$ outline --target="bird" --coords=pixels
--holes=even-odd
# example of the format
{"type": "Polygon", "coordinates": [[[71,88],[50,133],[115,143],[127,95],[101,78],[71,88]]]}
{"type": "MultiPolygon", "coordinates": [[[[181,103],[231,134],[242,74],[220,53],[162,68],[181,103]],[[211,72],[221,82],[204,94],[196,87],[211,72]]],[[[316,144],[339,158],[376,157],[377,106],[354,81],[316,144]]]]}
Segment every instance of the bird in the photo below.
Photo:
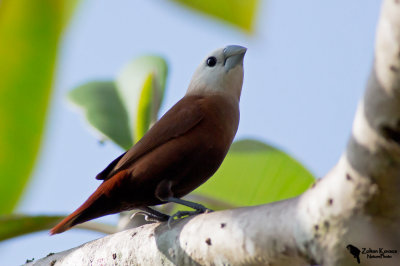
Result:
{"type": "Polygon", "coordinates": [[[359,265],[360,263],[360,253],[361,251],[356,247],[354,245],[348,244],[346,247],[349,251],[352,256],[353,254],[353,256],[357,261],[359,265]]]}
{"type": "MultiPolygon", "coordinates": [[[[239,105],[244,75],[243,62],[247,48],[237,45],[229,45],[214,51],[203,60],[194,72],[185,95],[154,124],[141,139],[128,150],[110,163],[96,178],[103,181],[92,195],[77,209],[49,231],[51,235],[61,233],[78,224],[107,215],[135,209],[140,210],[151,218],[161,221],[165,221],[171,217],[152,208],[157,205],[173,202],[187,206],[195,210],[194,214],[208,211],[203,205],[181,199],[209,179],[218,169],[226,156],[236,134],[239,123],[239,105]]],[[[180,212],[179,217],[190,212],[180,212]]]]}

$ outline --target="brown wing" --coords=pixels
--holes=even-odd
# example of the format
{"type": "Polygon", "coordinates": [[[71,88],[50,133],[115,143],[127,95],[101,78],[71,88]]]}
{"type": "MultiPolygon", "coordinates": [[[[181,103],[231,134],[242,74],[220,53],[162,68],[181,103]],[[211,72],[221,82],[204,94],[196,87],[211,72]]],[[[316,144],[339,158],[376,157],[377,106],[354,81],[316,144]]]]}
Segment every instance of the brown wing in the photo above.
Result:
{"type": "Polygon", "coordinates": [[[107,180],[118,172],[127,168],[133,164],[138,159],[154,149],[162,145],[172,139],[182,135],[197,125],[204,118],[204,113],[201,103],[205,97],[201,96],[186,96],[177,103],[158,121],[152,127],[140,140],[124,154],[112,162],[109,166],[96,176],[96,179],[103,180],[107,180]]]}

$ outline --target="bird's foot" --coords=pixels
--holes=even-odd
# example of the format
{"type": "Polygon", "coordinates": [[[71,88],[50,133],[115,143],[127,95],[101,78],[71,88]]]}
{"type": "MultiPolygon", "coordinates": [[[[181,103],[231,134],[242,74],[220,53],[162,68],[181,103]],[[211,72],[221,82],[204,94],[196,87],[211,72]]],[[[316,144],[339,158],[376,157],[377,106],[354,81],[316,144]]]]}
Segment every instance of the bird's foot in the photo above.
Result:
{"type": "Polygon", "coordinates": [[[209,212],[213,211],[200,204],[193,202],[177,198],[171,197],[170,197],[165,200],[168,202],[172,202],[186,206],[196,210],[200,211],[200,213],[209,212]]]}
{"type": "Polygon", "coordinates": [[[138,214],[144,216],[146,221],[153,222],[162,222],[169,221],[170,217],[170,216],[157,211],[148,207],[142,207],[140,211],[136,212],[131,215],[130,219],[133,219],[134,216],[138,214]]]}
{"type": "Polygon", "coordinates": [[[168,222],[168,227],[171,228],[171,224],[176,220],[178,220],[187,217],[203,213],[208,213],[213,212],[213,210],[205,208],[204,206],[200,205],[202,208],[197,209],[194,211],[179,211],[169,217],[168,222]]]}

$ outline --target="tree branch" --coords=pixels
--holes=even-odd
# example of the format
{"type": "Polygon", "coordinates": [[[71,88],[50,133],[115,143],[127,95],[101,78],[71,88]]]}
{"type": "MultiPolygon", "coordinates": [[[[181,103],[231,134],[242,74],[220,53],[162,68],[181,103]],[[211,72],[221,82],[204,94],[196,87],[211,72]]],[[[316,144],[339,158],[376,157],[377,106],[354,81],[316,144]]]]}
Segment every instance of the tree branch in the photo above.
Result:
{"type": "Polygon", "coordinates": [[[303,265],[312,264],[335,265],[358,265],[355,259],[345,247],[350,244],[356,247],[392,249],[398,252],[389,259],[368,259],[366,255],[360,255],[363,265],[396,265],[400,258],[400,152],[400,0],[386,0],[383,4],[377,34],[374,66],[371,72],[365,95],[358,108],[347,149],[335,167],[321,180],[299,197],[266,205],[228,210],[199,215],[176,222],[170,230],[165,224],[150,224],[120,232],[85,244],[79,247],[46,257],[40,260],[35,264],[64,263],[74,265],[102,264],[179,265],[221,265],[225,264],[234,265],[264,264],[273,265],[303,265]]]}

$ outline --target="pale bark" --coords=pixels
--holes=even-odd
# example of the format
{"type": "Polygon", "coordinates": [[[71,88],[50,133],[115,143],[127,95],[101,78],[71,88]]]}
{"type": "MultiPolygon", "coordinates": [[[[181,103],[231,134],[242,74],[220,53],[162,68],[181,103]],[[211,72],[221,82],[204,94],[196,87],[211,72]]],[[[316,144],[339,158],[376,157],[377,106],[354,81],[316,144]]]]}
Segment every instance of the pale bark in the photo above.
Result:
{"type": "MultiPolygon", "coordinates": [[[[48,265],[52,263],[67,265],[130,265],[282,265],[307,265],[312,264],[335,265],[359,265],[346,248],[349,243],[357,247],[393,249],[400,253],[400,38],[400,0],[386,0],[383,4],[377,34],[374,66],[371,72],[365,95],[358,107],[351,136],[346,150],[337,164],[327,175],[299,197],[262,206],[241,208],[200,215],[177,222],[170,229],[164,224],[151,224],[117,233],[85,244],[79,247],[49,256],[36,262],[36,265],[48,265]]],[[[392,254],[393,259],[368,259],[362,255],[362,265],[399,265],[400,254],[392,254]]]]}

